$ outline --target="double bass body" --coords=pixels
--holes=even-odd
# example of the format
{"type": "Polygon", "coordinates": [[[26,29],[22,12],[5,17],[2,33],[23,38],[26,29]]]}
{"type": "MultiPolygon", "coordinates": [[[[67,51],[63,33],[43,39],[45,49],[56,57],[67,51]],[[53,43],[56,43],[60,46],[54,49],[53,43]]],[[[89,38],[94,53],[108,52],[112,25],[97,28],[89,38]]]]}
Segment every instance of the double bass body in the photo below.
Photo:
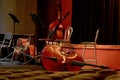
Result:
{"type": "Polygon", "coordinates": [[[55,71],[62,71],[67,70],[72,71],[76,71],[81,70],[79,69],[83,66],[75,66],[70,63],[75,60],[80,61],[84,62],[83,61],[83,60],[80,54],[77,53],[73,51],[69,52],[67,52],[64,50],[63,49],[63,48],[58,45],[48,45],[44,47],[42,51],[42,54],[41,61],[43,65],[43,66],[46,70],[55,71]]]}

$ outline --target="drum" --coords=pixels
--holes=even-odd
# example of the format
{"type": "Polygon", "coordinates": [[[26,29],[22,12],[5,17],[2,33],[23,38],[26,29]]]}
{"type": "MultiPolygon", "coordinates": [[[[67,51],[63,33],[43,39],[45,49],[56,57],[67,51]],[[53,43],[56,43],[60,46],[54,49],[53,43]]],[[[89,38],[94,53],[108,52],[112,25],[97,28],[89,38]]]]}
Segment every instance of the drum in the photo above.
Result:
{"type": "Polygon", "coordinates": [[[63,52],[63,50],[60,46],[56,45],[48,45],[44,47],[41,54],[42,54],[41,59],[42,64],[43,66],[46,70],[55,71],[63,71],[67,70],[72,71],[76,71],[81,70],[79,69],[83,66],[75,66],[70,63],[74,60],[81,61],[83,62],[83,60],[80,54],[73,52],[66,53],[64,50],[63,52]]]}
{"type": "Polygon", "coordinates": [[[29,43],[27,38],[18,38],[16,43],[16,47],[20,49],[18,50],[21,50],[26,53],[29,54],[30,54],[29,45],[31,44],[29,43]]]}
{"type": "Polygon", "coordinates": [[[17,47],[26,46],[26,44],[28,40],[27,38],[18,38],[16,44],[17,47]]]}
{"type": "Polygon", "coordinates": [[[14,53],[14,56],[16,60],[18,60],[18,61],[23,61],[23,58],[25,62],[25,58],[27,58],[27,57],[34,57],[34,46],[33,45],[30,45],[30,43],[29,40],[27,38],[18,38],[16,43],[16,47],[14,48],[14,52],[13,53],[14,53]],[[22,54],[21,54],[22,53],[22,54]],[[25,55],[24,54],[25,54],[25,55]],[[24,55],[24,56],[23,55],[24,55]]]}
{"type": "Polygon", "coordinates": [[[30,56],[35,57],[36,54],[37,56],[37,50],[35,46],[33,45],[29,45],[30,55],[30,56]]]}

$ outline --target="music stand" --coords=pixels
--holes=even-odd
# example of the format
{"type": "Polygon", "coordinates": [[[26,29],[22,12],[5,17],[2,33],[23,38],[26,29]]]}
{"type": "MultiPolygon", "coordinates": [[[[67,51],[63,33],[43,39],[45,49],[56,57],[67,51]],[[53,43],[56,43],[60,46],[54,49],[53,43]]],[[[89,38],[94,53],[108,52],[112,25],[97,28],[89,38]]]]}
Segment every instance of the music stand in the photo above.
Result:
{"type": "Polygon", "coordinates": [[[35,25],[44,27],[43,23],[39,15],[35,14],[32,14],[32,12],[30,15],[32,19],[35,24],[35,25]]]}
{"type": "Polygon", "coordinates": [[[15,23],[20,23],[19,20],[15,17],[16,16],[11,13],[9,13],[9,16],[12,18],[13,22],[13,36],[15,33],[15,23]]]}
{"type": "MultiPolygon", "coordinates": [[[[35,38],[34,42],[35,40],[34,45],[34,54],[35,54],[35,50],[36,50],[35,47],[37,44],[38,37],[37,36],[37,32],[38,26],[44,27],[43,23],[39,15],[35,14],[33,14],[31,13],[30,15],[36,27],[35,28],[35,37],[33,38],[35,38]]],[[[33,60],[33,58],[27,61],[28,62],[23,63],[23,65],[28,63],[29,62],[33,60]]],[[[34,56],[34,58],[38,57],[38,50],[37,52],[37,56],[35,55],[34,56]]]]}
{"type": "Polygon", "coordinates": [[[39,26],[41,26],[43,29],[44,25],[39,15],[37,14],[35,14],[31,13],[30,15],[36,27],[35,28],[35,43],[34,44],[36,47],[38,38],[37,35],[37,31],[39,26]]]}
{"type": "MultiPolygon", "coordinates": [[[[12,18],[13,22],[13,35],[15,35],[15,23],[20,23],[20,21],[15,17],[16,16],[11,13],[7,14],[12,18]]],[[[14,45],[14,38],[13,40],[13,47],[14,45]]]]}

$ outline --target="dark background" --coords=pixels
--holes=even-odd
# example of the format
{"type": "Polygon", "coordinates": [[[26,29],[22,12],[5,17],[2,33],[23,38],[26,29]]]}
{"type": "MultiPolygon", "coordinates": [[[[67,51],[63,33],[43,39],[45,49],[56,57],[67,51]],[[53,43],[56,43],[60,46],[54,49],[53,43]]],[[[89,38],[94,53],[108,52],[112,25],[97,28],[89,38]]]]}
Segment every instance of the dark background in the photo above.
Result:
{"type": "MultiPolygon", "coordinates": [[[[120,34],[119,17],[119,7],[120,1],[118,0],[73,0],[72,3],[72,21],[71,23],[74,31],[73,32],[71,39],[72,43],[76,44],[80,44],[80,42],[85,41],[93,41],[95,36],[96,31],[99,27],[100,30],[98,39],[97,43],[100,44],[107,44],[112,45],[112,44],[116,45],[120,44],[120,34]]],[[[46,31],[42,33],[44,33],[47,35],[40,35],[42,36],[47,37],[48,31],[47,32],[49,24],[56,19],[57,19],[57,15],[56,0],[51,0],[51,3],[50,0],[38,0],[38,12],[40,12],[39,14],[42,18],[43,22],[45,25],[44,31],[45,29],[46,31]]]]}
{"type": "Polygon", "coordinates": [[[118,0],[73,0],[73,10],[72,21],[72,25],[74,29],[74,32],[72,38],[72,42],[75,43],[80,43],[82,41],[93,41],[95,36],[95,33],[98,27],[100,30],[100,31],[98,39],[98,44],[120,44],[120,27],[118,21],[119,21],[118,8],[118,0]]]}

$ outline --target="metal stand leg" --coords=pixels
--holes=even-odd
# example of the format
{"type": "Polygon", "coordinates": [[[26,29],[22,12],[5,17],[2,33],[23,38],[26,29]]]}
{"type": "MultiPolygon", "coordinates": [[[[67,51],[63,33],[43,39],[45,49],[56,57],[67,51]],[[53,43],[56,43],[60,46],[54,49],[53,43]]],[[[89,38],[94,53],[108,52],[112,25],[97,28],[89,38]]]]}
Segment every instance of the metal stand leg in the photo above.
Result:
{"type": "Polygon", "coordinates": [[[97,58],[96,49],[96,45],[94,44],[90,46],[89,46],[86,44],[85,43],[83,48],[82,59],[83,57],[84,61],[89,62],[95,62],[96,65],[97,63],[97,58]],[[86,55],[87,53],[85,51],[87,47],[92,47],[94,51],[92,51],[94,52],[90,54],[93,54],[93,59],[86,59],[86,55]]]}
{"type": "Polygon", "coordinates": [[[10,54],[3,58],[4,59],[5,59],[12,55],[13,53],[12,51],[10,54]]]}

